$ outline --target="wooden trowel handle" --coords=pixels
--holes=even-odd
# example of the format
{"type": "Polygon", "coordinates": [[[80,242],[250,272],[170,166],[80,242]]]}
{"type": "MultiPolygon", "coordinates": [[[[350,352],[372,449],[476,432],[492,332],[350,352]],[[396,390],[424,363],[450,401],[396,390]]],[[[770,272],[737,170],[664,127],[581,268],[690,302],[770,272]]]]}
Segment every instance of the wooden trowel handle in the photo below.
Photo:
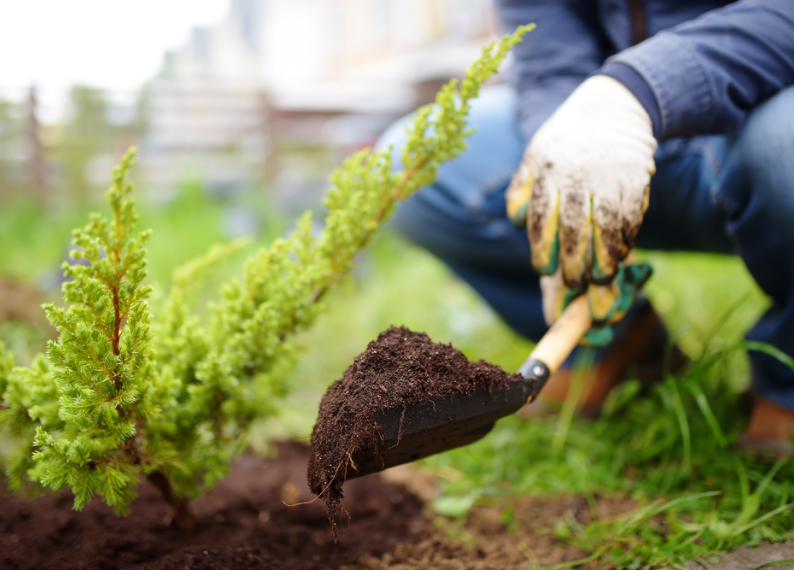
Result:
{"type": "Polygon", "coordinates": [[[529,357],[544,362],[551,373],[556,372],[580,341],[592,324],[592,318],[589,309],[586,295],[579,295],[566,309],[560,317],[538,343],[529,357]]]}
{"type": "Polygon", "coordinates": [[[539,342],[519,371],[525,378],[535,378],[538,382],[530,400],[534,399],[542,388],[550,375],[557,371],[580,341],[592,324],[592,318],[589,309],[586,295],[581,295],[572,302],[539,342]]]}

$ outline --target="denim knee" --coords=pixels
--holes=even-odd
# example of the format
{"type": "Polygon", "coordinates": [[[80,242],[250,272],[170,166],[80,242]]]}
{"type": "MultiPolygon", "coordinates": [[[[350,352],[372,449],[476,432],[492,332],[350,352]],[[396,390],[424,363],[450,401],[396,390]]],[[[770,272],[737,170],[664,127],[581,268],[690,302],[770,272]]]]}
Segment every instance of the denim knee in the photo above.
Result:
{"type": "Polygon", "coordinates": [[[781,91],[761,105],[752,112],[734,148],[736,166],[730,174],[736,182],[726,181],[725,186],[730,198],[734,199],[739,210],[746,207],[751,200],[769,205],[770,215],[789,226],[794,214],[794,120],[794,85],[781,91]]]}
{"type": "MultiPolygon", "coordinates": [[[[394,230],[407,239],[427,249],[434,250],[434,242],[441,236],[431,229],[437,226],[437,219],[439,212],[430,207],[415,195],[405,201],[399,202],[391,219],[387,226],[394,230]]],[[[401,157],[402,151],[408,139],[406,128],[413,116],[412,114],[398,120],[389,127],[381,136],[376,144],[376,150],[383,151],[390,149],[393,168],[396,172],[403,169],[401,157]]],[[[432,186],[421,190],[423,192],[432,191],[432,186]]]]}

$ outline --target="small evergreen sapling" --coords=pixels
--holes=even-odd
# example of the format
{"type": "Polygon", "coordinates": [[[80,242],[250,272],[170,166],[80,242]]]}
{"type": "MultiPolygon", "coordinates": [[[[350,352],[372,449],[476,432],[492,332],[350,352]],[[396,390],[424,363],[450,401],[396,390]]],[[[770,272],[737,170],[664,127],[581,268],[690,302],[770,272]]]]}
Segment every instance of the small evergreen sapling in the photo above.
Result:
{"type": "Polygon", "coordinates": [[[46,306],[44,311],[61,336],[29,368],[16,367],[0,342],[0,422],[17,445],[4,460],[11,488],[20,489],[26,479],[55,490],[68,486],[75,495],[74,507],[81,510],[96,493],[120,514],[127,512],[141,477],[153,484],[172,507],[173,519],[184,529],[193,523],[187,500],[226,475],[232,459],[244,450],[247,430],[254,420],[277,413],[279,402],[289,388],[284,381],[295,352],[291,337],[314,322],[327,290],[348,276],[355,258],[393,211],[395,204],[434,180],[439,164],[460,154],[465,148],[469,104],[511,49],[533,26],[526,26],[486,47],[460,83],[454,80],[441,89],[434,104],[419,109],[408,129],[409,138],[402,156],[404,170],[394,173],[389,152],[359,151],[334,172],[324,204],[327,210],[323,231],[315,237],[310,214],[303,215],[292,234],[255,253],[245,264],[244,277],[224,284],[206,325],[191,311],[190,286],[216,261],[245,244],[237,241],[219,248],[175,271],[173,288],[152,320],[148,300],[151,289],[145,284],[147,231],[136,233],[137,216],[128,177],[135,151],[128,153],[114,172],[113,183],[106,196],[112,217],[92,216],[87,226],[74,232],[75,256],[86,260],[86,265],[63,265],[70,282],[63,285],[66,307],[46,306]]]}

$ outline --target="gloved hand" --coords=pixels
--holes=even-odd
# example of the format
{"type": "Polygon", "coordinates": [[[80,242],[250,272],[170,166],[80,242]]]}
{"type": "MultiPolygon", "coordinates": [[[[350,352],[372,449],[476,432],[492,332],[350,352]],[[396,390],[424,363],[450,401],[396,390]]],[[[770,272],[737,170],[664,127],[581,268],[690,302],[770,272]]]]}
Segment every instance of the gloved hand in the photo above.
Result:
{"type": "Polygon", "coordinates": [[[557,320],[568,305],[578,296],[586,293],[588,297],[588,304],[594,323],[582,339],[581,345],[596,347],[604,347],[612,341],[613,333],[611,325],[620,321],[635,302],[640,290],[651,275],[652,267],[646,263],[637,264],[627,260],[619,262],[617,271],[611,283],[605,285],[585,284],[576,289],[569,288],[563,282],[561,270],[556,271],[553,275],[541,277],[540,283],[543,296],[543,308],[545,320],[550,324],[557,320]]]}
{"type": "Polygon", "coordinates": [[[507,214],[517,227],[526,227],[531,245],[533,267],[543,275],[552,275],[560,269],[562,281],[569,289],[580,292],[587,290],[594,319],[599,323],[605,322],[603,307],[610,304],[602,299],[604,289],[592,285],[609,287],[618,272],[621,262],[631,249],[648,205],[650,177],[655,170],[653,158],[656,146],[650,117],[642,105],[624,85],[608,76],[594,76],[583,82],[537,132],[530,143],[507,192],[507,214]]]}

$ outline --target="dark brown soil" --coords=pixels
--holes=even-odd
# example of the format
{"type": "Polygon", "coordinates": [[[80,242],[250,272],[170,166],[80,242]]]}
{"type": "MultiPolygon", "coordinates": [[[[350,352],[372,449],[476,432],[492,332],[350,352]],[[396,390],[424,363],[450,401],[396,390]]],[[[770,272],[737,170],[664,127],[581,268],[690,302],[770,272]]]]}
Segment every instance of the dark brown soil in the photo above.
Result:
{"type": "Polygon", "coordinates": [[[321,401],[318,418],[311,437],[312,450],[308,471],[309,486],[314,493],[325,500],[335,537],[337,519],[345,520],[347,514],[342,506],[342,487],[347,477],[348,465],[354,470],[354,458],[362,460],[361,453],[369,454],[368,459],[379,457],[382,452],[379,426],[375,419],[376,413],[391,409],[396,412],[413,403],[456,393],[468,394],[476,388],[505,386],[518,376],[507,373],[497,366],[483,361],[472,363],[461,352],[449,345],[433,343],[426,334],[413,332],[404,327],[390,327],[369,344],[366,350],[357,356],[342,378],[332,384],[321,401]]]}
{"type": "Polygon", "coordinates": [[[284,504],[312,500],[304,480],[308,450],[303,444],[279,444],[277,459],[265,460],[247,456],[235,465],[230,476],[193,505],[198,521],[194,531],[182,532],[164,524],[168,509],[152,486],[144,483],[139,487],[140,496],[128,517],[120,518],[96,499],[80,513],[72,510],[72,495],[68,492],[46,496],[27,502],[0,490],[0,569],[29,569],[44,570],[140,568],[151,570],[180,569],[334,569],[356,563],[364,557],[377,557],[393,549],[398,542],[415,542],[426,532],[427,524],[420,518],[421,501],[401,486],[385,482],[378,475],[354,481],[349,485],[351,522],[338,544],[334,544],[329,533],[325,510],[319,501],[307,505],[288,507],[284,504]]]}
{"type": "MultiPolygon", "coordinates": [[[[555,537],[554,524],[566,518],[576,520],[584,526],[594,518],[588,502],[583,496],[564,495],[552,497],[519,497],[491,506],[475,506],[463,522],[438,519],[436,527],[419,542],[398,544],[395,549],[381,556],[364,558],[350,569],[363,567],[372,570],[422,570],[430,568],[437,570],[516,570],[549,565],[563,565],[586,557],[588,552],[578,549],[555,537]]],[[[628,499],[617,497],[608,498],[597,497],[598,516],[602,519],[615,517],[636,511],[637,505],[628,499]]],[[[602,568],[596,560],[579,568],[602,568]]]]}

